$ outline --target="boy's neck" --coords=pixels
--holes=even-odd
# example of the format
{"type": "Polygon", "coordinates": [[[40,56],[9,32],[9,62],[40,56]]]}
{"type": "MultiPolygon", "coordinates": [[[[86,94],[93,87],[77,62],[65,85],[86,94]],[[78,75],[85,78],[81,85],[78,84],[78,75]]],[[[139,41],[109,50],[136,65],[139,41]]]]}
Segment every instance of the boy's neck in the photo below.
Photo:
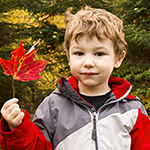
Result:
{"type": "Polygon", "coordinates": [[[98,96],[103,95],[109,92],[110,90],[111,92],[111,89],[108,84],[101,85],[97,86],[84,86],[83,83],[82,85],[80,81],[78,84],[79,88],[79,92],[84,95],[89,96],[98,96]]]}

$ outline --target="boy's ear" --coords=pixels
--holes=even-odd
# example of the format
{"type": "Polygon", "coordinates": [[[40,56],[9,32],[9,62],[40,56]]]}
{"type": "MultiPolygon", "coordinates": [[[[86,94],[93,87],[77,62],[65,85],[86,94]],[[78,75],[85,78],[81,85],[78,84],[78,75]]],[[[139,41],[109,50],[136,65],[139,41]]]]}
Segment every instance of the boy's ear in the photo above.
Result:
{"type": "Polygon", "coordinates": [[[122,62],[125,57],[126,53],[124,50],[122,55],[123,56],[121,56],[117,59],[115,63],[114,68],[119,68],[122,62]]]}

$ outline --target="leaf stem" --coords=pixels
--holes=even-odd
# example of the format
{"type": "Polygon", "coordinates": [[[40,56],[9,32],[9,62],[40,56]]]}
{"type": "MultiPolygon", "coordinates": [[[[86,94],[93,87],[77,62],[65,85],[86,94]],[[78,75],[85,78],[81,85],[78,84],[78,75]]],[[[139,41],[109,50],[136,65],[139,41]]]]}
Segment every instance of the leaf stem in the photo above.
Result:
{"type": "Polygon", "coordinates": [[[12,88],[13,94],[13,98],[15,98],[15,94],[14,83],[14,77],[12,80],[12,88]]]}

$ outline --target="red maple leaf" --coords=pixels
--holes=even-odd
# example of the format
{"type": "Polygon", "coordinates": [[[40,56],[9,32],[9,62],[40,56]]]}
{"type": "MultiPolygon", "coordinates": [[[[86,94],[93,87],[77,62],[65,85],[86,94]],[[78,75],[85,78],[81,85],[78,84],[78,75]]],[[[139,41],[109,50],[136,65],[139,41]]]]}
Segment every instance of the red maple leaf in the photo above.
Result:
{"type": "MultiPolygon", "coordinates": [[[[40,78],[41,77],[38,73],[42,72],[44,69],[48,61],[42,60],[37,60],[33,61],[34,57],[35,58],[36,51],[34,49],[29,52],[25,55],[25,49],[23,48],[22,41],[19,45],[19,48],[15,49],[12,53],[11,51],[12,56],[10,60],[6,60],[2,58],[0,58],[0,64],[2,65],[4,72],[4,74],[8,76],[11,75],[13,79],[13,81],[14,83],[14,80],[18,80],[26,82],[33,80],[36,80],[40,78]]],[[[13,90],[13,98],[14,96],[14,88],[13,90]]]]}

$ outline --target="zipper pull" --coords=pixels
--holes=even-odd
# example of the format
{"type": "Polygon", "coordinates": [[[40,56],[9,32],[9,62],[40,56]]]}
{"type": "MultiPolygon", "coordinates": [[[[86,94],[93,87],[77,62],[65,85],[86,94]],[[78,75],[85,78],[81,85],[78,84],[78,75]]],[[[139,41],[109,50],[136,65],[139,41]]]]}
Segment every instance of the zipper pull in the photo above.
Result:
{"type": "Polygon", "coordinates": [[[92,129],[92,139],[95,140],[96,138],[96,130],[94,129],[92,129]]]}
{"type": "Polygon", "coordinates": [[[92,139],[95,140],[96,138],[96,112],[94,112],[93,115],[93,124],[92,135],[92,139]]]}

